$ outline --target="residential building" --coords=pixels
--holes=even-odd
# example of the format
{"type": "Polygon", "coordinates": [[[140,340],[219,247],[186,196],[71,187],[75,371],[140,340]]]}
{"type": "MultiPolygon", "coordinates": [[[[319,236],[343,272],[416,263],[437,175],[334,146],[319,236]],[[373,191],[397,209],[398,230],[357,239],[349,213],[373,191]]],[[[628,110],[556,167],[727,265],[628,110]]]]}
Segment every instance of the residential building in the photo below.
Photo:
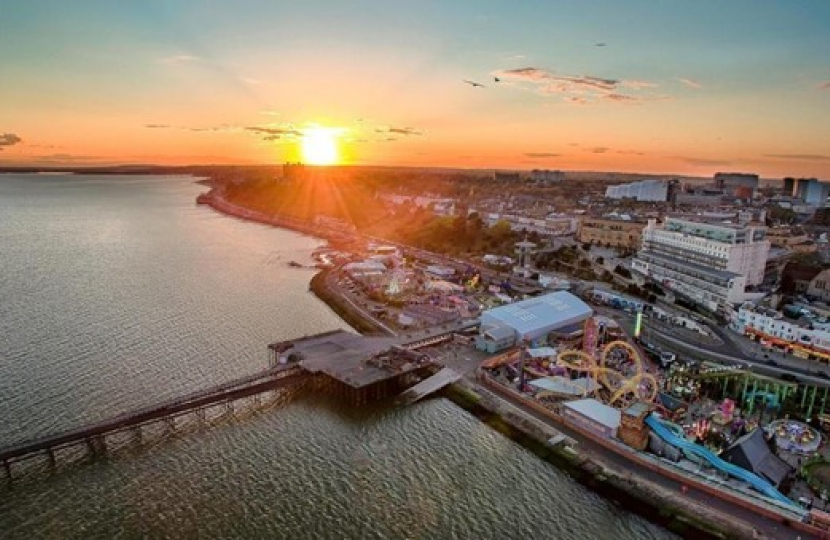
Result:
{"type": "Polygon", "coordinates": [[[830,301],[830,269],[824,269],[815,276],[810,282],[806,292],[808,296],[825,302],[830,301]]]}
{"type": "Polygon", "coordinates": [[[536,232],[543,236],[566,236],[574,233],[576,229],[578,221],[577,217],[566,215],[549,215],[542,219],[533,218],[524,216],[496,213],[482,215],[483,220],[488,226],[492,226],[500,220],[508,221],[513,231],[536,232]]]}
{"type": "Polygon", "coordinates": [[[606,198],[617,199],[634,199],[641,202],[667,202],[669,194],[669,185],[667,182],[655,180],[645,180],[645,181],[616,185],[607,187],[605,194],[606,198]]]}
{"type": "Polygon", "coordinates": [[[810,237],[798,228],[785,226],[783,227],[775,227],[767,229],[767,239],[771,241],[771,246],[790,250],[799,253],[811,253],[816,251],[817,247],[810,237]]]}
{"type": "Polygon", "coordinates": [[[637,221],[606,217],[583,217],[579,224],[576,237],[579,242],[610,247],[615,247],[627,249],[639,249],[641,244],[642,232],[646,224],[641,221],[637,221]]]}
{"type": "Polygon", "coordinates": [[[763,297],[762,293],[747,292],[747,287],[763,284],[766,262],[770,244],[765,238],[766,227],[759,224],[748,225],[699,219],[668,217],[662,226],[652,219],[643,230],[642,249],[632,263],[633,270],[662,285],[677,294],[713,312],[728,313],[732,304],[763,297]]]}
{"type": "Polygon", "coordinates": [[[747,303],[741,306],[730,324],[731,329],[752,338],[760,340],[763,344],[780,349],[797,356],[826,362],[830,361],[830,324],[801,319],[797,321],[786,319],[781,313],[747,303]]]}
{"type": "Polygon", "coordinates": [[[545,170],[535,169],[531,171],[530,178],[535,182],[544,184],[559,183],[563,181],[565,176],[563,172],[558,170],[545,170]]]}

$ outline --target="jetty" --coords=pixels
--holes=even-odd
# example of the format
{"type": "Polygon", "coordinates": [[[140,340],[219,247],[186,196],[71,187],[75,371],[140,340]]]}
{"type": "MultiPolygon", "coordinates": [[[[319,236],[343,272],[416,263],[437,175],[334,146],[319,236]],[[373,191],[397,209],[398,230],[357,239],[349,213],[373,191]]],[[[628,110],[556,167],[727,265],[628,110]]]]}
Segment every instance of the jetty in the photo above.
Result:
{"type": "Polygon", "coordinates": [[[269,368],[257,373],[72,430],[19,443],[0,449],[0,469],[8,482],[35,468],[52,470],[62,463],[103,455],[129,445],[134,445],[181,431],[188,419],[207,425],[214,420],[233,416],[238,412],[284,403],[296,397],[315,393],[337,397],[354,406],[394,397],[420,382],[414,393],[413,402],[461,378],[457,372],[442,367],[423,349],[452,340],[453,329],[441,329],[406,338],[367,337],[340,330],[269,344],[269,368]]]}
{"type": "Polygon", "coordinates": [[[405,391],[398,397],[398,402],[405,405],[411,404],[459,380],[463,376],[451,368],[444,368],[431,376],[405,391]]]}

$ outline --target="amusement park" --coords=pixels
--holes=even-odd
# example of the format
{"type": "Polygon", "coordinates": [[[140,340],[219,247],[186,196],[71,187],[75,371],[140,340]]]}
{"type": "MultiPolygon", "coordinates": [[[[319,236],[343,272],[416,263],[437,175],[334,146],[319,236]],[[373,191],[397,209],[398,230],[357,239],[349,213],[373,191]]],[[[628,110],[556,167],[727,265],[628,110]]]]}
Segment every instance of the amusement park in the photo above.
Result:
{"type": "Polygon", "coordinates": [[[483,361],[479,374],[489,385],[501,387],[519,396],[523,402],[592,438],[604,441],[605,446],[625,456],[654,463],[663,472],[676,473],[708,487],[715,496],[737,494],[761,507],[799,514],[805,520],[825,529],[830,517],[825,511],[830,490],[830,460],[826,458],[825,411],[828,389],[762,375],[739,365],[729,366],[681,357],[668,363],[642,346],[638,336],[643,320],[638,315],[635,336],[629,337],[613,318],[596,314],[572,294],[559,292],[547,296],[561,296],[569,308],[555,310],[563,322],[552,329],[551,316],[543,316],[545,297],[490,310],[483,314],[481,334],[497,340],[506,326],[517,332],[514,344],[483,361]]]}

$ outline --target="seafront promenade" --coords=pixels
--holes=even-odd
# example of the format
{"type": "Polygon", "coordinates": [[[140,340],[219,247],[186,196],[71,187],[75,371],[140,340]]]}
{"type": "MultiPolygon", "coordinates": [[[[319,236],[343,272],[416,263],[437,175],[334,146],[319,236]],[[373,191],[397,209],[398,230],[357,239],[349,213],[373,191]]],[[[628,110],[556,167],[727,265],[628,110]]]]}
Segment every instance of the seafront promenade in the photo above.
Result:
{"type": "MultiPolygon", "coordinates": [[[[821,532],[806,526],[799,526],[800,515],[774,506],[758,498],[754,502],[745,496],[723,494],[724,490],[693,477],[681,470],[670,471],[655,459],[634,459],[623,450],[602,443],[579,427],[565,422],[548,411],[543,411],[517,394],[498,388],[493,382],[482,379],[475,369],[477,363],[469,361],[459,363],[456,350],[452,366],[466,376],[455,385],[486,397],[487,406],[497,411],[511,410],[513,418],[525,418],[519,424],[539,438],[541,433],[558,434],[543,440],[549,444],[554,437],[561,451],[575,453],[595,467],[594,473],[602,477],[612,476],[622,489],[630,488],[632,494],[648,493],[653,502],[659,500],[659,505],[677,509],[701,523],[708,524],[730,536],[750,538],[804,538],[821,532]],[[528,425],[535,425],[537,429],[528,429],[528,425]]],[[[217,210],[246,220],[249,211],[215,199],[210,204],[217,210]]],[[[277,226],[287,226],[256,214],[252,220],[277,226]]],[[[294,229],[299,231],[314,234],[309,230],[294,229]]]]}

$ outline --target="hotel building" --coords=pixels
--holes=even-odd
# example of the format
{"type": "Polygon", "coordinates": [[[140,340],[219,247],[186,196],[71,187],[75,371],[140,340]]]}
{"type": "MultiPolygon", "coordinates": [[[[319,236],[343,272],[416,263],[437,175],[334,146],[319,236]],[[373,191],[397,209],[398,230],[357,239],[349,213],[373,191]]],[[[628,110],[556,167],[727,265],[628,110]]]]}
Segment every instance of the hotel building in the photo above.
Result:
{"type": "Polygon", "coordinates": [[[747,292],[747,287],[762,284],[764,277],[765,267],[770,245],[765,237],[766,227],[759,224],[740,224],[700,219],[668,217],[662,225],[651,219],[643,231],[642,249],[632,263],[632,269],[663,286],[680,296],[713,312],[728,313],[733,304],[763,297],[762,293],[747,292]]]}

